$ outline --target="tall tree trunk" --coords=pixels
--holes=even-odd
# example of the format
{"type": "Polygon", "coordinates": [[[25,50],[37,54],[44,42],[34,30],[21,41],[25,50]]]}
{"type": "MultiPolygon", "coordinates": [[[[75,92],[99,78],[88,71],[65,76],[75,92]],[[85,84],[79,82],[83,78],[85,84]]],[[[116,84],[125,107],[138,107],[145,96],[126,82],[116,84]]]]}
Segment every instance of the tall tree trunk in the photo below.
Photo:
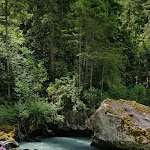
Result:
{"type": "Polygon", "coordinates": [[[128,9],[128,17],[127,15],[128,19],[127,22],[128,20],[128,25],[129,35],[131,35],[131,7],[129,2],[128,6],[129,4],[128,9]]]}
{"type": "MultiPolygon", "coordinates": [[[[94,59],[92,57],[91,61],[91,65],[90,74],[90,89],[92,89],[93,85],[93,67],[94,59]]],[[[95,48],[94,35],[94,26],[93,28],[92,31],[93,29],[92,36],[92,40],[91,38],[92,42],[92,48],[95,52],[95,48]]]]}
{"type": "Polygon", "coordinates": [[[6,41],[6,46],[7,60],[7,84],[8,94],[9,100],[11,95],[10,92],[10,72],[9,57],[8,42],[8,0],[5,0],[5,25],[6,35],[6,39],[5,43],[6,41]]]}
{"type": "MultiPolygon", "coordinates": [[[[88,56],[86,58],[86,67],[85,72],[86,70],[86,76],[88,73],[88,56]]],[[[85,47],[87,54],[88,55],[88,49],[87,51],[88,47],[87,45],[88,39],[86,35],[86,40],[85,47]]]]}
{"type": "MultiPolygon", "coordinates": [[[[81,56],[79,56],[79,82],[78,80],[79,84],[79,89],[81,85],[81,56]]],[[[79,45],[79,53],[81,53],[81,49],[82,45],[81,40],[82,40],[81,33],[81,26],[80,28],[79,41],[80,42],[79,45]]]]}
{"type": "Polygon", "coordinates": [[[102,95],[103,88],[104,80],[104,67],[103,65],[102,75],[101,88],[101,97],[102,95]]]}
{"type": "Polygon", "coordinates": [[[148,90],[149,84],[149,77],[147,77],[146,80],[146,87],[148,90]]]}
{"type": "Polygon", "coordinates": [[[93,85],[93,61],[91,59],[91,63],[90,76],[90,89],[92,89],[93,85]]]}
{"type": "Polygon", "coordinates": [[[54,37],[50,36],[50,63],[51,77],[51,81],[54,81],[54,43],[53,38],[54,37]]]}

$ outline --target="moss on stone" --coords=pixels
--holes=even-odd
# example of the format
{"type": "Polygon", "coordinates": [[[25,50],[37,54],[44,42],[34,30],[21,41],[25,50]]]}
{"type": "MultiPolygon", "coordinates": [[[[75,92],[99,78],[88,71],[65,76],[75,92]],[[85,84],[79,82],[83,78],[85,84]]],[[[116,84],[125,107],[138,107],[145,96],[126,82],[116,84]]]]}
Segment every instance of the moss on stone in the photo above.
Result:
{"type": "Polygon", "coordinates": [[[140,136],[144,134],[142,134],[143,132],[144,131],[137,129],[131,129],[133,130],[128,130],[127,133],[128,135],[132,135],[136,137],[136,136],[140,136]]]}
{"type": "Polygon", "coordinates": [[[113,110],[110,106],[107,106],[106,108],[107,112],[108,112],[114,115],[118,115],[118,113],[113,110]]]}
{"type": "Polygon", "coordinates": [[[133,127],[134,125],[134,121],[135,123],[134,119],[127,116],[126,116],[122,118],[124,124],[122,125],[125,127],[133,127]]]}
{"type": "Polygon", "coordinates": [[[120,105],[120,104],[127,103],[133,107],[133,109],[142,113],[150,114],[150,107],[140,104],[135,101],[130,101],[119,99],[121,100],[117,100],[116,103],[120,105]]]}
{"type": "Polygon", "coordinates": [[[15,131],[15,127],[14,126],[6,125],[4,126],[0,126],[0,131],[5,131],[3,132],[7,133],[14,131],[13,132],[15,131]]]}
{"type": "Polygon", "coordinates": [[[147,130],[142,129],[138,129],[134,128],[135,129],[129,130],[126,132],[128,133],[126,134],[131,135],[135,137],[139,137],[138,138],[137,142],[140,144],[150,143],[150,132],[147,130]],[[147,141],[144,141],[145,140],[147,141]]]}
{"type": "Polygon", "coordinates": [[[0,141],[11,141],[13,143],[17,146],[19,146],[18,142],[16,142],[13,138],[15,135],[15,128],[16,127],[12,126],[6,125],[8,126],[0,126],[0,141]]]}
{"type": "Polygon", "coordinates": [[[136,121],[140,121],[139,120],[138,118],[134,118],[134,116],[132,112],[128,111],[128,107],[130,108],[129,110],[132,110],[133,108],[133,112],[136,112],[142,115],[150,114],[150,107],[146,106],[145,106],[134,101],[128,101],[120,99],[115,101],[111,99],[106,99],[105,101],[104,99],[104,104],[109,104],[107,105],[106,106],[106,111],[112,114],[121,116],[122,122],[121,120],[121,125],[122,129],[125,129],[126,127],[127,135],[135,136],[133,137],[137,138],[137,142],[140,144],[150,143],[150,130],[146,129],[141,129],[135,128],[135,125],[134,125],[136,121]]]}
{"type": "MultiPolygon", "coordinates": [[[[117,100],[115,102],[118,106],[118,110],[122,112],[124,112],[123,105],[125,103],[126,103],[132,106],[134,110],[138,111],[142,113],[150,114],[150,107],[140,104],[135,101],[129,101],[121,99],[117,100]]],[[[109,104],[107,105],[111,105],[111,104],[113,100],[108,98],[109,99],[104,100],[104,103],[109,104]]]]}
{"type": "Polygon", "coordinates": [[[148,139],[144,136],[139,136],[139,138],[137,142],[140,144],[150,143],[150,140],[148,139]]]}
{"type": "Polygon", "coordinates": [[[140,104],[134,101],[131,101],[131,104],[134,110],[139,111],[141,113],[143,113],[150,114],[150,107],[140,104]]]}
{"type": "Polygon", "coordinates": [[[133,117],[133,114],[132,113],[128,113],[129,118],[130,117],[133,117]]]}

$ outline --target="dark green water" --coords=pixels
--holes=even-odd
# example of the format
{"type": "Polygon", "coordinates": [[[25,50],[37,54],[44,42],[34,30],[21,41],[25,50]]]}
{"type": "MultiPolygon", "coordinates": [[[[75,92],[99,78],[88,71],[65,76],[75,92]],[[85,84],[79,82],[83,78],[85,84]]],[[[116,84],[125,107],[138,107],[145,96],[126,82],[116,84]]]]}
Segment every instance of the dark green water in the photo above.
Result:
{"type": "Polygon", "coordinates": [[[36,149],[41,150],[98,150],[97,148],[90,146],[90,144],[92,141],[92,139],[90,138],[74,137],[53,137],[55,138],[44,139],[40,142],[21,142],[20,145],[19,149],[28,149],[32,150],[36,149]]]}

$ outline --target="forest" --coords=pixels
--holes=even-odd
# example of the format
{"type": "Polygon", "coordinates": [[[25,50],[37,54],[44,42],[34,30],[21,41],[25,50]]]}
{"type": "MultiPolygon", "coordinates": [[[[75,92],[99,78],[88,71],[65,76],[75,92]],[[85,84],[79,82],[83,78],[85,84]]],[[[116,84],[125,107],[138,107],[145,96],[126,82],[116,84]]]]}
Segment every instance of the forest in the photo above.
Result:
{"type": "Polygon", "coordinates": [[[36,123],[36,127],[43,125],[46,129],[47,124],[63,122],[63,115],[69,110],[76,112],[83,110],[91,114],[98,108],[104,99],[109,98],[117,100],[122,99],[134,101],[149,106],[150,104],[150,0],[56,0],[0,0],[0,124],[6,124],[25,127],[29,130],[27,125],[36,123]]]}

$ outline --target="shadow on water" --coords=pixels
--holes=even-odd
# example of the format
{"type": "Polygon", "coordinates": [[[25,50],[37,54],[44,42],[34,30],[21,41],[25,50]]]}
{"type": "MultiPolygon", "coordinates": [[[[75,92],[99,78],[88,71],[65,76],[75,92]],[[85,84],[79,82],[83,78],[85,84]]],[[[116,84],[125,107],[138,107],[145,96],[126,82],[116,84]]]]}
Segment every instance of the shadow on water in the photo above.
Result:
{"type": "Polygon", "coordinates": [[[21,142],[20,145],[19,149],[26,149],[35,150],[33,149],[42,150],[98,150],[97,148],[90,146],[90,144],[92,141],[92,139],[91,138],[71,137],[53,137],[55,138],[44,139],[40,142],[21,142]]]}

